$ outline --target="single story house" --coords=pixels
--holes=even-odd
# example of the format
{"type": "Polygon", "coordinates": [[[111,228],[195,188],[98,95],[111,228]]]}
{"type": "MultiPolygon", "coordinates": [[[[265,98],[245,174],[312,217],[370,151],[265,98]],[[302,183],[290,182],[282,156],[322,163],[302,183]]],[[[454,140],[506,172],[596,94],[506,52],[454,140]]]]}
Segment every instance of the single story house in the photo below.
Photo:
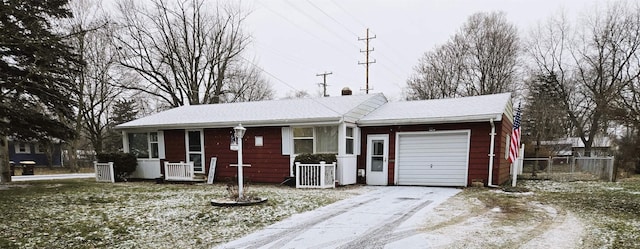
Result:
{"type": "Polygon", "coordinates": [[[241,123],[247,129],[243,141],[243,153],[244,177],[253,182],[279,183],[293,174],[293,159],[299,153],[333,153],[337,155],[337,181],[343,185],[356,183],[360,173],[362,182],[374,185],[468,186],[473,181],[481,181],[485,184],[501,184],[509,179],[508,146],[512,127],[513,111],[510,93],[450,99],[398,102],[388,102],[384,94],[378,94],[278,100],[208,105],[182,106],[147,116],[118,126],[123,132],[124,151],[137,154],[139,165],[133,177],[153,179],[163,174],[162,162],[193,162],[197,173],[207,174],[212,157],[218,158],[214,180],[219,181],[236,177],[237,152],[230,149],[234,127],[241,123]]]}

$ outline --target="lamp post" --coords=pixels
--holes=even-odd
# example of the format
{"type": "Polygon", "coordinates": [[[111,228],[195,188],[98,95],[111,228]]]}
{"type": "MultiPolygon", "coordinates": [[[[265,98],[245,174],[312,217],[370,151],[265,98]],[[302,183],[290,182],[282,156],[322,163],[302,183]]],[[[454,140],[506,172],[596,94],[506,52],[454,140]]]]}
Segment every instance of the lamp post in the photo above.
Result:
{"type": "Polygon", "coordinates": [[[237,143],[238,143],[238,163],[237,168],[238,166],[238,198],[240,201],[243,197],[243,172],[242,168],[243,164],[242,157],[243,140],[242,139],[246,131],[246,127],[245,129],[240,123],[238,126],[234,127],[234,131],[237,143]]]}

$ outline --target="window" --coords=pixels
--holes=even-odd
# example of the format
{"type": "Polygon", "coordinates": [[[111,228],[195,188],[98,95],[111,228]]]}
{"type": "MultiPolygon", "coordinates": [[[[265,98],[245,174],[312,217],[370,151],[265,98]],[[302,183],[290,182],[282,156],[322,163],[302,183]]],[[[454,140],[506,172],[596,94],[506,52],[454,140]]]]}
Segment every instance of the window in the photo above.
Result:
{"type": "Polygon", "coordinates": [[[316,127],[315,129],[316,135],[315,133],[316,143],[316,153],[338,153],[338,130],[336,126],[326,126],[324,127],[316,127]]]}
{"type": "Polygon", "coordinates": [[[37,144],[35,144],[35,153],[38,154],[44,154],[45,152],[45,150],[43,150],[43,145],[37,144]]]}
{"type": "Polygon", "coordinates": [[[150,133],[149,134],[149,145],[151,154],[151,158],[159,158],[158,145],[158,136],[157,132],[152,132],[150,133]]]}
{"type": "Polygon", "coordinates": [[[31,153],[30,148],[31,147],[27,144],[22,142],[19,142],[15,143],[15,153],[18,154],[27,154],[31,153]]]}
{"type": "Polygon", "coordinates": [[[345,153],[348,154],[354,154],[354,128],[350,127],[347,127],[346,130],[346,149],[345,153]]]}
{"type": "Polygon", "coordinates": [[[157,132],[150,132],[148,133],[128,133],[129,152],[133,154],[138,158],[159,158],[158,140],[158,136],[157,132]]]}
{"type": "Polygon", "coordinates": [[[338,132],[337,126],[324,126],[322,127],[311,127],[293,128],[294,154],[309,153],[338,153],[338,132]]]}
{"type": "Polygon", "coordinates": [[[313,128],[309,127],[310,128],[293,128],[294,146],[294,154],[311,153],[314,151],[313,146],[313,128]]]}

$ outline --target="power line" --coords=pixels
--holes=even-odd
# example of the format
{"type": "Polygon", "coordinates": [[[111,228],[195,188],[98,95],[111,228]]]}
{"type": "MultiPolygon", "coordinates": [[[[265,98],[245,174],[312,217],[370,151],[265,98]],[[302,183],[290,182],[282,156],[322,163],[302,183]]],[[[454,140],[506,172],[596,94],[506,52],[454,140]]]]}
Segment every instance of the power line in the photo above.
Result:
{"type": "MultiPolygon", "coordinates": [[[[273,74],[267,71],[263,68],[254,63],[253,61],[249,60],[242,56],[239,57],[244,60],[253,66],[272,77],[278,81],[289,87],[295,91],[300,91],[294,87],[283,80],[279,78],[273,74]]],[[[340,112],[327,105],[315,98],[313,98],[309,99],[319,104],[336,113],[340,114],[340,112]]]]}
{"type": "Polygon", "coordinates": [[[355,44],[351,43],[351,41],[338,34],[332,29],[326,26],[324,23],[317,20],[307,13],[305,12],[297,6],[286,0],[285,0],[285,4],[286,3],[293,8],[317,24],[321,26],[330,33],[336,37],[336,38],[341,39],[347,43],[357,47],[355,44]]]}
{"type": "MultiPolygon", "coordinates": [[[[336,45],[329,42],[317,35],[302,27],[298,24],[285,16],[268,7],[268,5],[259,1],[257,2],[266,8],[273,13],[279,16],[283,19],[309,35],[337,49],[338,50],[343,50],[343,52],[345,52],[341,47],[337,46],[336,45]]],[[[287,1],[288,5],[292,5],[288,3],[287,1]]]]}
{"type": "Polygon", "coordinates": [[[352,34],[357,37],[358,35],[354,32],[353,32],[343,24],[344,23],[337,20],[322,9],[316,5],[314,4],[309,0],[307,0],[307,4],[308,3],[321,12],[326,16],[342,27],[348,32],[352,34]]]}
{"type": "MultiPolygon", "coordinates": [[[[342,6],[337,2],[335,0],[331,0],[332,3],[341,10],[348,16],[354,20],[356,22],[361,25],[362,29],[368,27],[364,23],[354,16],[342,6]]],[[[400,78],[405,78],[408,76],[402,76],[401,74],[387,66],[386,64],[382,63],[381,66],[389,72],[393,74],[394,74],[400,78]]],[[[391,62],[397,62],[392,64],[395,65],[399,65],[396,60],[391,59],[391,58],[385,55],[387,54],[383,52],[385,51],[378,51],[380,55],[386,59],[391,62]]],[[[382,43],[387,45],[389,48],[394,49],[394,47],[392,46],[383,39],[381,41],[382,43]]],[[[397,50],[393,51],[397,54],[400,54],[397,50]]],[[[337,22],[335,19],[331,17],[329,17],[333,20],[337,22]]],[[[345,26],[341,24],[343,23],[338,22],[339,23],[344,27],[345,26]]],[[[348,31],[352,33],[354,32],[348,31]]]]}

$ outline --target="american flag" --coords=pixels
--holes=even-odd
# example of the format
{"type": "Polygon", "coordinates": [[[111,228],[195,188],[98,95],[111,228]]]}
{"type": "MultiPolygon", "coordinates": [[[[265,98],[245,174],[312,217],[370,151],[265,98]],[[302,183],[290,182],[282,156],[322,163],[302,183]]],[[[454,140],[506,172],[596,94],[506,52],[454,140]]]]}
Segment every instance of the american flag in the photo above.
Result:
{"type": "Polygon", "coordinates": [[[521,124],[521,106],[519,103],[518,108],[514,119],[513,126],[513,127],[509,149],[509,156],[508,158],[510,163],[513,163],[518,157],[519,149],[520,145],[521,131],[520,122],[521,124]]]}

